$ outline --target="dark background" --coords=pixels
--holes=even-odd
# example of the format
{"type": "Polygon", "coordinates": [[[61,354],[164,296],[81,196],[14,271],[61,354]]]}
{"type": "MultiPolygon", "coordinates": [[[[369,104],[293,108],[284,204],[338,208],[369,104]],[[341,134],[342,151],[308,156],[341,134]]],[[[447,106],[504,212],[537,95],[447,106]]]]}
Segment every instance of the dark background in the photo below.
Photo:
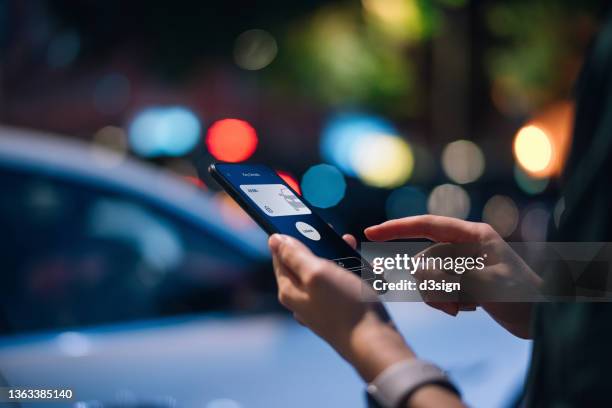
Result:
{"type": "MultiPolygon", "coordinates": [[[[480,221],[487,201],[496,194],[509,198],[518,211],[515,225],[503,234],[516,241],[541,238],[557,203],[554,171],[545,189],[528,187],[541,179],[526,178],[527,188],[517,183],[512,141],[520,127],[552,110],[548,124],[570,121],[572,86],[586,49],[597,27],[602,5],[596,1],[517,1],[512,3],[458,0],[328,1],[260,2],[138,1],[0,1],[0,120],[6,125],[45,130],[105,146],[109,141],[94,135],[108,125],[128,138],[130,123],[148,106],[181,106],[193,112],[202,124],[200,141],[190,150],[173,158],[164,154],[139,158],[192,178],[199,173],[208,188],[217,188],[203,171],[214,158],[203,143],[209,125],[223,118],[239,118],[252,124],[260,141],[250,161],[266,163],[292,174],[299,181],[310,166],[329,161],[321,151],[321,134],[335,115],[352,111],[367,118],[378,117],[394,126],[398,137],[410,144],[416,163],[410,178],[390,188],[373,187],[348,174],[345,198],[324,212],[339,230],[357,232],[367,225],[399,216],[425,212],[453,215],[454,192],[437,199],[451,203],[441,210],[428,207],[425,199],[438,184],[456,183],[442,167],[441,154],[448,143],[461,139],[472,141],[481,149],[485,160],[484,172],[476,180],[462,184],[470,199],[467,218],[480,221]],[[271,62],[259,70],[244,69],[237,64],[237,37],[249,29],[266,30],[274,39],[278,51],[271,62]],[[406,190],[401,212],[389,211],[389,196],[401,185],[413,187],[417,193],[406,190]],[[533,222],[539,229],[520,227],[525,217],[533,222]]],[[[494,218],[508,218],[507,207],[501,206],[484,220],[495,224],[494,218]]],[[[552,144],[569,139],[568,132],[547,132],[552,144]]],[[[250,52],[255,59],[267,46],[254,44],[250,52]]],[[[139,156],[126,143],[118,143],[128,155],[139,156]]]]}

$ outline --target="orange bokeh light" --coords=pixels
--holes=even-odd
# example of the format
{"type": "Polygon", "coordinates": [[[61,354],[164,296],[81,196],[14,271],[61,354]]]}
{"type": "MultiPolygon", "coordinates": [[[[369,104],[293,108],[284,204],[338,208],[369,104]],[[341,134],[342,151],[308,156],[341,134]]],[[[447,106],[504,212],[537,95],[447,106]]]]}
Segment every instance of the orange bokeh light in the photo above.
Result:
{"type": "Polygon", "coordinates": [[[564,167],[569,151],[571,143],[571,134],[573,125],[574,105],[568,101],[561,101],[553,104],[537,114],[519,130],[514,141],[514,152],[515,158],[519,164],[531,177],[538,178],[556,177],[560,175],[564,167]]]}
{"type": "Polygon", "coordinates": [[[209,151],[216,159],[227,162],[240,162],[249,158],[254,152],[257,146],[258,142],[256,131],[248,122],[237,119],[222,119],[212,124],[208,131],[206,139],[206,144],[209,151]]]}
{"type": "Polygon", "coordinates": [[[301,196],[301,192],[298,181],[289,173],[285,171],[279,170],[275,172],[296,192],[301,196]]]}

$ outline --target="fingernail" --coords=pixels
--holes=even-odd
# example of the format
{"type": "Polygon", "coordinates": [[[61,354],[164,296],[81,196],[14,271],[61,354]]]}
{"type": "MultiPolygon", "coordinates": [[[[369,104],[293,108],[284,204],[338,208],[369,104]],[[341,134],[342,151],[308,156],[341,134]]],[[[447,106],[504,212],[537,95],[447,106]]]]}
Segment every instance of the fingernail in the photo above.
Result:
{"type": "Polygon", "coordinates": [[[272,234],[269,239],[268,242],[269,247],[272,251],[276,251],[281,243],[282,241],[280,234],[272,234]]]}

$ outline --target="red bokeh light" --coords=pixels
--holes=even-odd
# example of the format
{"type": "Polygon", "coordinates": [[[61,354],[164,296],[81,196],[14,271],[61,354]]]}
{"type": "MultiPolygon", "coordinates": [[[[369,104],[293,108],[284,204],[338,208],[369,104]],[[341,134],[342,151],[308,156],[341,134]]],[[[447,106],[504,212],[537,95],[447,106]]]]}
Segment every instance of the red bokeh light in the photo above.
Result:
{"type": "Polygon", "coordinates": [[[209,151],[216,159],[227,162],[240,162],[249,158],[254,152],[257,146],[258,142],[256,131],[248,122],[237,119],[222,119],[212,124],[208,131],[206,139],[206,144],[209,151]]]}
{"type": "Polygon", "coordinates": [[[285,171],[279,170],[275,172],[295,191],[301,196],[301,192],[299,184],[297,180],[289,173],[285,171]]]}

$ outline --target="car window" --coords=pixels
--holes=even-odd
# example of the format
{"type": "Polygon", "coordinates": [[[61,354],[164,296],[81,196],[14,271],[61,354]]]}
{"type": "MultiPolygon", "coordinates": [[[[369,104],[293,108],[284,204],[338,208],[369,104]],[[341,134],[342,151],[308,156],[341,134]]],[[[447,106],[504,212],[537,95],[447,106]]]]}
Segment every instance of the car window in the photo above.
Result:
{"type": "Polygon", "coordinates": [[[55,177],[0,169],[0,181],[4,192],[0,199],[0,223],[3,229],[0,250],[2,270],[0,331],[7,333],[88,325],[210,310],[232,310],[243,303],[255,267],[253,261],[232,247],[223,244],[205,231],[136,198],[79,183],[62,180],[55,177]]]}

